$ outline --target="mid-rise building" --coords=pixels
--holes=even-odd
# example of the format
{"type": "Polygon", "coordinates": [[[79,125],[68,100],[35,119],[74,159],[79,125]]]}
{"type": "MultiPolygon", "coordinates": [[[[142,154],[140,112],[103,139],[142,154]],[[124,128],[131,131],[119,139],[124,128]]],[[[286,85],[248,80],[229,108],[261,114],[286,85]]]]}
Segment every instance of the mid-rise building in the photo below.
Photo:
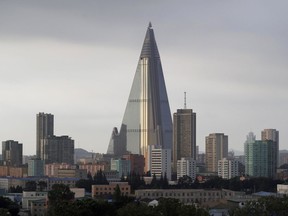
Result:
{"type": "Polygon", "coordinates": [[[36,157],[39,158],[43,159],[44,157],[44,152],[40,150],[44,149],[43,148],[41,145],[41,140],[54,135],[54,117],[52,114],[40,113],[36,115],[36,157]]]}
{"type": "Polygon", "coordinates": [[[143,155],[135,154],[126,154],[122,156],[122,158],[130,161],[131,169],[131,173],[140,174],[141,176],[144,172],[145,162],[145,160],[143,155]]]}
{"type": "Polygon", "coordinates": [[[43,176],[45,175],[44,168],[44,160],[42,160],[39,158],[32,158],[28,160],[28,176],[43,176]]]}
{"type": "Polygon", "coordinates": [[[119,177],[124,176],[124,177],[128,175],[130,172],[131,174],[131,162],[132,161],[128,160],[122,158],[120,159],[111,159],[111,170],[114,171],[118,171],[119,175],[119,177]]]}
{"type": "Polygon", "coordinates": [[[12,166],[18,166],[22,165],[23,155],[23,147],[21,143],[17,143],[19,142],[17,141],[12,140],[2,141],[2,155],[3,165],[12,166]]]}
{"type": "Polygon", "coordinates": [[[41,146],[43,147],[43,158],[40,159],[42,159],[47,163],[63,163],[74,164],[74,140],[67,136],[51,136],[40,140],[42,141],[41,142],[41,146]]]}
{"type": "Polygon", "coordinates": [[[222,177],[224,179],[230,179],[234,177],[239,176],[239,170],[238,166],[239,162],[238,161],[233,159],[229,159],[223,158],[223,159],[218,161],[218,176],[222,177]]]}
{"type": "Polygon", "coordinates": [[[246,174],[247,174],[254,177],[264,177],[275,178],[276,174],[277,166],[277,155],[276,157],[277,147],[274,141],[270,140],[256,140],[256,136],[255,136],[250,132],[245,143],[245,168],[246,174]]]}
{"type": "Polygon", "coordinates": [[[159,177],[167,175],[166,176],[168,180],[171,180],[171,150],[169,149],[163,149],[159,147],[151,145],[152,146],[149,146],[148,168],[149,172],[150,170],[151,175],[153,175],[155,174],[157,178],[161,178],[159,177]]]}
{"type": "Polygon", "coordinates": [[[178,160],[177,163],[177,179],[181,178],[179,177],[187,176],[191,177],[193,181],[195,180],[196,176],[196,160],[192,158],[181,158],[181,160],[178,160]]]}
{"type": "Polygon", "coordinates": [[[206,137],[206,163],[207,171],[210,172],[218,172],[218,161],[224,158],[227,158],[228,154],[228,136],[223,134],[224,133],[213,133],[206,137]]]}
{"type": "Polygon", "coordinates": [[[177,112],[173,114],[173,166],[176,171],[177,167],[177,161],[184,157],[187,158],[192,158],[196,161],[196,113],[194,113],[192,109],[188,109],[184,108],[186,109],[177,109],[177,112]]]}

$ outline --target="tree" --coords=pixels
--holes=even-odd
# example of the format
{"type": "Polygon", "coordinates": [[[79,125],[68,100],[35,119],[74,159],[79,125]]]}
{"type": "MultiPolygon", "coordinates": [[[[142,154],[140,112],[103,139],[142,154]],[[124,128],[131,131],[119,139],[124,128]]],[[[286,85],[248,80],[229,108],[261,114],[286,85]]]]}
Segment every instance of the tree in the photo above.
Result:
{"type": "Polygon", "coordinates": [[[93,180],[92,176],[90,171],[88,171],[87,175],[87,179],[91,181],[93,180]]]}
{"type": "Polygon", "coordinates": [[[7,209],[7,211],[5,210],[4,210],[0,213],[6,212],[6,216],[8,211],[9,212],[11,216],[17,216],[20,210],[20,209],[19,205],[12,201],[8,198],[5,198],[1,196],[0,199],[0,209],[7,209]]]}
{"type": "Polygon", "coordinates": [[[24,190],[27,191],[36,191],[37,187],[37,183],[34,181],[28,181],[25,183],[25,187],[24,190]]]}
{"type": "Polygon", "coordinates": [[[52,187],[52,191],[51,189],[48,193],[49,204],[53,205],[55,203],[66,200],[67,201],[73,200],[74,198],[74,193],[70,191],[70,190],[69,186],[62,184],[54,184],[52,187]]]}
{"type": "Polygon", "coordinates": [[[116,202],[120,202],[121,200],[121,191],[119,185],[117,184],[114,191],[113,196],[114,201],[116,202]]]}
{"type": "Polygon", "coordinates": [[[94,175],[93,180],[93,184],[101,184],[99,185],[109,184],[109,183],[106,178],[105,174],[103,173],[101,169],[94,175]]]}
{"type": "Polygon", "coordinates": [[[147,204],[139,203],[128,203],[128,204],[117,210],[117,215],[120,216],[158,216],[158,213],[153,208],[146,205],[147,204]]]}
{"type": "Polygon", "coordinates": [[[77,188],[83,188],[86,190],[84,191],[91,192],[93,181],[92,181],[88,179],[81,179],[77,181],[75,185],[77,188]]]}
{"type": "Polygon", "coordinates": [[[40,191],[44,191],[42,190],[47,189],[47,182],[45,181],[39,181],[37,185],[38,185],[40,191]]]}

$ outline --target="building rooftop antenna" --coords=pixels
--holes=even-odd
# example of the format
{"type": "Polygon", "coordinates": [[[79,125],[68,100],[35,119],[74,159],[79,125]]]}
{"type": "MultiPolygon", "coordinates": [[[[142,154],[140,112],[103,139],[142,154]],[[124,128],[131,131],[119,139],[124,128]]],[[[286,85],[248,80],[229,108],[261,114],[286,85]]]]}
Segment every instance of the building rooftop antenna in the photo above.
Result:
{"type": "Polygon", "coordinates": [[[184,92],[184,109],[187,109],[186,102],[186,92],[184,92]]]}

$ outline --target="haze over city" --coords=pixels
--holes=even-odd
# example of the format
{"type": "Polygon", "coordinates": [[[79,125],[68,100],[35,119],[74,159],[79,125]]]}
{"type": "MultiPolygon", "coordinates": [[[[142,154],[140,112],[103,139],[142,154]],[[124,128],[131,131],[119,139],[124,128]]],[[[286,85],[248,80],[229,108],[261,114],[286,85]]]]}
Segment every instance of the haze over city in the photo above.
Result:
{"type": "Polygon", "coordinates": [[[113,127],[120,125],[124,112],[148,22],[152,22],[160,54],[170,106],[171,113],[184,106],[184,92],[187,92],[187,108],[192,108],[197,114],[197,143],[201,151],[205,151],[205,136],[213,132],[225,133],[229,138],[229,149],[243,151],[243,144],[249,131],[253,131],[260,140],[260,131],[266,128],[276,128],[280,134],[280,149],[286,149],[288,144],[287,129],[288,91],[287,58],[288,52],[287,33],[287,1],[268,1],[264,0],[234,2],[226,0],[220,1],[141,1],[76,1],[72,0],[58,1],[0,1],[0,8],[0,137],[1,141],[12,139],[23,143],[23,154],[36,154],[36,114],[42,112],[54,114],[55,135],[70,135],[75,141],[75,146],[94,152],[106,152],[113,127]]]}

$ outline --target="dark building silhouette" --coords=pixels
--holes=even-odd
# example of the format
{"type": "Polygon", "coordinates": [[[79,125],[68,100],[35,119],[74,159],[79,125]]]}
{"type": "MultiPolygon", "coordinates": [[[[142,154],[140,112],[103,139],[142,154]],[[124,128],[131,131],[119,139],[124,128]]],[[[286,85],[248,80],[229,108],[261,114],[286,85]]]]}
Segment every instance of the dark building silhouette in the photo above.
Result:
{"type": "Polygon", "coordinates": [[[43,158],[43,148],[41,145],[41,139],[43,139],[54,135],[54,117],[52,114],[40,113],[36,115],[36,154],[37,158],[43,158]]]}

